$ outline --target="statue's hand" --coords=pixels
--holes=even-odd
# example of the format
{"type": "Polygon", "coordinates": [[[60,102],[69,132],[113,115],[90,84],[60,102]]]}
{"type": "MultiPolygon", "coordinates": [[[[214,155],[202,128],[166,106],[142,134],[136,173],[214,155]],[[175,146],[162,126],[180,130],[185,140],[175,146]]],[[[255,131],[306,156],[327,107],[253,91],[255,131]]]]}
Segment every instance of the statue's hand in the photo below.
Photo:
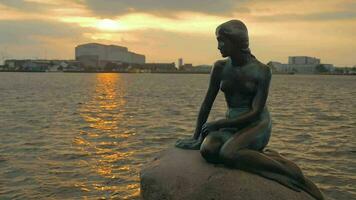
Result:
{"type": "Polygon", "coordinates": [[[176,147],[184,149],[199,150],[202,142],[198,139],[195,139],[191,138],[189,139],[181,139],[177,140],[176,144],[175,145],[176,147]]]}
{"type": "Polygon", "coordinates": [[[219,128],[216,122],[209,122],[205,123],[202,127],[202,131],[203,135],[207,135],[208,133],[213,131],[217,131],[219,128]]]}

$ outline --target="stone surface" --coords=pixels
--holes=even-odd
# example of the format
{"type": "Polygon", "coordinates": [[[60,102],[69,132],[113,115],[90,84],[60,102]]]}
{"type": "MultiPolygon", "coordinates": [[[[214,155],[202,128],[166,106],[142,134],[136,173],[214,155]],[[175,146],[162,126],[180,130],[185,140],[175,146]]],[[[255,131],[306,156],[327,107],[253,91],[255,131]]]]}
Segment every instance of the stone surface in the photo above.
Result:
{"type": "Polygon", "coordinates": [[[198,151],[188,150],[184,150],[172,147],[159,154],[152,163],[148,164],[141,172],[140,176],[141,180],[141,197],[145,200],[314,200],[311,196],[304,192],[296,192],[278,183],[250,173],[234,169],[229,169],[219,165],[215,165],[208,163],[203,159],[198,151]]]}

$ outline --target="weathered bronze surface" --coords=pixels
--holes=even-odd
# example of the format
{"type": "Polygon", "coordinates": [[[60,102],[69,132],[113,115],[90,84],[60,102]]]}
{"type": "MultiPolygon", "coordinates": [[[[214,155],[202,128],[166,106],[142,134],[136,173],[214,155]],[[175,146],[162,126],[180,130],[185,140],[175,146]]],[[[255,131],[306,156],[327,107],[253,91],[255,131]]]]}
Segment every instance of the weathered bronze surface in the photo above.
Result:
{"type": "Polygon", "coordinates": [[[176,142],[177,147],[185,149],[200,150],[201,154],[208,162],[225,164],[228,167],[236,168],[251,172],[276,181],[296,191],[304,190],[313,196],[317,199],[324,199],[322,194],[316,186],[308,179],[303,174],[299,167],[294,163],[281,156],[278,152],[264,149],[268,143],[271,133],[272,124],[270,115],[266,105],[271,77],[271,71],[268,66],[258,61],[250,52],[249,45],[248,31],[244,23],[238,20],[230,20],[217,27],[216,34],[218,44],[218,48],[225,59],[216,61],[212,70],[208,90],[200,109],[194,134],[192,138],[188,139],[181,139],[176,142]],[[225,119],[210,122],[206,122],[215,99],[220,89],[224,93],[228,108],[225,119]]]}

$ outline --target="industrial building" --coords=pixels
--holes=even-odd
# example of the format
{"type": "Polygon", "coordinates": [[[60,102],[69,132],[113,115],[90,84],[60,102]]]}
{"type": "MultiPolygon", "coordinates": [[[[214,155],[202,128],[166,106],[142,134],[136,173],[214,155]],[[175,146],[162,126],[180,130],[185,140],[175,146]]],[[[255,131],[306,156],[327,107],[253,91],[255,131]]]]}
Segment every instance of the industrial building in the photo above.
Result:
{"type": "Polygon", "coordinates": [[[313,65],[320,64],[320,60],[319,58],[304,56],[289,56],[288,60],[288,64],[293,65],[313,65]]]}
{"type": "Polygon", "coordinates": [[[107,45],[96,43],[88,43],[86,44],[78,45],[75,49],[75,55],[76,59],[88,67],[104,67],[108,62],[115,63],[141,64],[145,64],[145,56],[143,55],[128,51],[127,47],[120,46],[114,45],[107,45]]]}
{"type": "Polygon", "coordinates": [[[320,59],[314,57],[302,56],[290,56],[288,60],[288,67],[294,71],[294,72],[306,74],[311,74],[315,72],[315,67],[320,64],[320,59]]]}
{"type": "Polygon", "coordinates": [[[316,70],[317,66],[321,65],[326,68],[330,71],[333,71],[334,67],[332,64],[321,64],[321,62],[319,58],[312,57],[306,56],[289,56],[288,60],[288,64],[284,64],[279,62],[272,61],[267,64],[274,67],[273,68],[278,72],[283,73],[295,73],[308,74],[312,74],[317,72],[316,70]]]}

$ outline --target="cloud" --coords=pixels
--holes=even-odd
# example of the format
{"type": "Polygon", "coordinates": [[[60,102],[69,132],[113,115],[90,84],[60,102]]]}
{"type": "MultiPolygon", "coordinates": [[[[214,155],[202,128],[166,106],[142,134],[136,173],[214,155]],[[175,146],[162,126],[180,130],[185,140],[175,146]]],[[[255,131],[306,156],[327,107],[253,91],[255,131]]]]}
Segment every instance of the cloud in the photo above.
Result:
{"type": "Polygon", "coordinates": [[[318,12],[320,13],[302,14],[277,14],[253,17],[254,22],[255,21],[262,22],[291,22],[296,21],[315,22],[330,21],[351,20],[356,20],[356,12],[318,12]]]}
{"type": "Polygon", "coordinates": [[[49,21],[27,20],[16,21],[10,20],[2,20],[0,23],[0,53],[5,54],[7,58],[32,58],[36,57],[61,58],[73,58],[75,45],[79,43],[88,41],[82,35],[86,32],[94,31],[91,29],[84,29],[74,25],[49,21]]]}
{"type": "Polygon", "coordinates": [[[177,12],[196,12],[209,14],[216,15],[224,15],[222,16],[231,15],[235,12],[249,12],[248,8],[240,6],[247,0],[239,0],[241,1],[231,0],[218,1],[214,0],[179,0],[181,1],[173,0],[119,0],[121,1],[113,0],[106,0],[104,4],[102,0],[85,0],[85,4],[94,14],[99,15],[104,17],[117,16],[130,13],[137,12],[154,14],[160,16],[173,16],[177,12]]]}
{"type": "Polygon", "coordinates": [[[251,11],[247,17],[252,20],[258,22],[293,22],[297,21],[312,22],[335,21],[340,20],[352,20],[356,19],[356,13],[354,9],[356,6],[356,2],[348,0],[327,0],[319,1],[321,0],[309,1],[304,0],[294,1],[289,0],[283,1],[272,1],[274,2],[266,1],[255,0],[245,4],[251,11]]]}
{"type": "MultiPolygon", "coordinates": [[[[31,19],[35,16],[39,16],[40,15],[44,18],[50,18],[58,16],[69,15],[79,15],[83,16],[88,14],[85,9],[85,6],[81,4],[81,1],[77,0],[0,0],[0,12],[1,10],[0,17],[5,14],[2,12],[7,12],[11,11],[12,13],[16,13],[21,16],[28,15],[27,19],[31,19]]],[[[19,17],[14,16],[15,19],[19,17]]],[[[26,17],[21,17],[24,18],[26,17]]]]}
{"type": "Polygon", "coordinates": [[[356,12],[354,11],[349,11],[347,12],[332,12],[318,13],[307,15],[303,17],[300,17],[301,19],[310,20],[322,21],[327,20],[356,20],[356,12]]]}
{"type": "Polygon", "coordinates": [[[37,21],[30,20],[14,21],[10,20],[6,21],[2,20],[4,21],[0,21],[0,43],[4,44],[5,43],[10,43],[14,42],[23,43],[30,43],[35,41],[28,40],[33,36],[40,36],[61,37],[71,37],[80,36],[84,30],[79,27],[63,23],[44,21],[37,21]]]}
{"type": "Polygon", "coordinates": [[[56,6],[62,5],[64,3],[69,2],[69,0],[1,0],[0,3],[0,4],[10,8],[15,9],[19,11],[25,11],[29,13],[46,11],[47,9],[52,8],[56,6]]]}

